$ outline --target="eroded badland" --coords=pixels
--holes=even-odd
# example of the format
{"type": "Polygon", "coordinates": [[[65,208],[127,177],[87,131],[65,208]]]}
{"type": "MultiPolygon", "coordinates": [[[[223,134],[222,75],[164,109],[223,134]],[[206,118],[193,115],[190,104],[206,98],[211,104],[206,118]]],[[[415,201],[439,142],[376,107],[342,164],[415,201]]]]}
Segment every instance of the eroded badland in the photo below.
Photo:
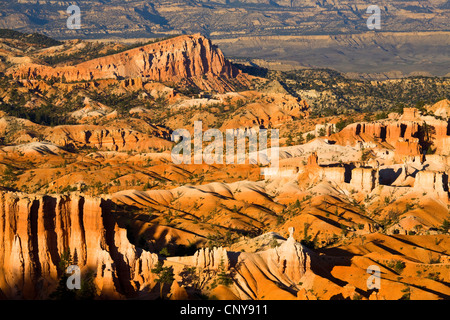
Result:
{"type": "Polygon", "coordinates": [[[3,39],[0,49],[0,173],[0,298],[46,299],[56,291],[62,275],[61,262],[78,265],[92,296],[97,298],[184,299],[216,298],[231,299],[448,299],[450,295],[449,177],[450,159],[450,107],[448,78],[412,78],[379,82],[345,82],[341,77],[328,91],[301,90],[275,78],[251,75],[229,62],[210,40],[200,35],[185,35],[129,49],[118,44],[102,45],[104,53],[99,57],[77,56],[89,43],[77,40],[40,45],[21,39],[3,39]],[[171,157],[173,131],[182,127],[192,133],[194,121],[201,121],[204,128],[253,130],[280,129],[278,175],[264,176],[261,164],[174,164],[171,157]],[[440,93],[425,102],[394,105],[395,95],[389,100],[356,93],[369,85],[374,91],[400,87],[415,100],[419,91],[440,93]],[[358,112],[318,113],[324,96],[343,108],[343,98],[367,105],[358,112]],[[380,284],[376,290],[367,287],[368,267],[374,265],[380,269],[380,284]],[[337,95],[336,90],[350,87],[354,95],[337,95]],[[172,271],[174,279],[159,281],[165,271],[172,271]]]}

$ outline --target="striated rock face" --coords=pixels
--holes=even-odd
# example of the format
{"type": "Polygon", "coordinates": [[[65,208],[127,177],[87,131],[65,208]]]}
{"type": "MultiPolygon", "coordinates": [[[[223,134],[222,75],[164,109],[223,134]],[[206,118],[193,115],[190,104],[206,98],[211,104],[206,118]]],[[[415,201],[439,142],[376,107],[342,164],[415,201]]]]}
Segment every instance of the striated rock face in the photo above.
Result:
{"type": "Polygon", "coordinates": [[[450,137],[450,122],[427,117],[419,117],[417,109],[413,108],[405,108],[404,113],[399,121],[392,122],[388,121],[372,123],[355,123],[348,126],[338,133],[331,136],[341,145],[353,145],[359,142],[368,142],[373,141],[382,142],[386,142],[395,148],[395,152],[398,157],[411,156],[416,156],[421,154],[425,151],[423,147],[432,141],[432,147],[438,154],[450,154],[450,149],[449,145],[450,137]]]}
{"type": "Polygon", "coordinates": [[[448,200],[449,192],[449,179],[447,174],[445,173],[433,171],[419,171],[415,177],[414,188],[418,190],[422,190],[426,192],[433,193],[437,194],[444,199],[448,200]]]}
{"type": "Polygon", "coordinates": [[[83,197],[78,195],[66,196],[59,195],[51,196],[33,196],[8,192],[0,194],[0,297],[34,299],[45,298],[55,289],[60,272],[58,268],[61,254],[70,249],[75,264],[80,267],[82,275],[88,271],[94,272],[97,292],[100,297],[114,298],[135,296],[153,281],[150,270],[157,261],[157,255],[136,248],[128,241],[125,229],[120,229],[112,219],[110,211],[111,201],[100,198],[83,197]]]}
{"type": "Polygon", "coordinates": [[[44,79],[59,78],[68,81],[85,81],[97,79],[114,79],[143,77],[149,80],[164,82],[181,82],[185,80],[192,83],[205,90],[227,91],[234,88],[232,79],[242,76],[241,72],[225,59],[221,51],[211,44],[210,40],[197,34],[178,37],[108,56],[87,61],[74,66],[52,67],[34,64],[25,64],[10,72],[15,78],[35,79],[39,77],[44,79]]]}
{"type": "Polygon", "coordinates": [[[222,246],[218,248],[214,247],[213,249],[206,248],[202,248],[195,252],[194,256],[174,257],[168,257],[167,260],[173,262],[181,263],[187,265],[202,269],[217,269],[222,266],[224,269],[228,269],[229,265],[229,260],[227,252],[222,246]]]}
{"type": "Polygon", "coordinates": [[[331,181],[340,185],[344,183],[345,183],[345,168],[343,167],[324,167],[320,169],[320,178],[323,180],[331,181]]]}
{"type": "Polygon", "coordinates": [[[372,168],[354,168],[351,173],[352,177],[350,183],[356,190],[363,190],[367,192],[371,192],[376,186],[378,182],[377,171],[372,168]]]}

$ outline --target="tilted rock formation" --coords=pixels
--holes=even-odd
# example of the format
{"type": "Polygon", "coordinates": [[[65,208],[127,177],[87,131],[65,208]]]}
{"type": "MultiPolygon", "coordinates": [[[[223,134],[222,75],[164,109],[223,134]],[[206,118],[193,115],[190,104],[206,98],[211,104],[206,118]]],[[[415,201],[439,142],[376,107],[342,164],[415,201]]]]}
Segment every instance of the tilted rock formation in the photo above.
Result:
{"type": "Polygon", "coordinates": [[[67,81],[88,81],[96,79],[111,79],[134,78],[142,77],[148,80],[153,80],[161,82],[173,82],[177,83],[187,81],[205,90],[229,91],[234,89],[234,82],[242,84],[246,82],[245,76],[224,57],[221,51],[203,36],[197,34],[182,36],[132,49],[124,52],[83,62],[74,66],[55,67],[33,64],[22,65],[10,72],[15,78],[28,79],[34,79],[38,78],[47,79],[55,78],[67,81]]]}
{"type": "Polygon", "coordinates": [[[445,118],[450,118],[450,100],[446,99],[445,99],[438,102],[433,105],[429,106],[426,107],[426,109],[434,114],[434,115],[439,116],[445,118]]]}
{"type": "Polygon", "coordinates": [[[0,297],[33,299],[45,298],[55,289],[60,273],[58,267],[62,254],[69,250],[73,257],[73,263],[80,267],[82,273],[92,271],[95,276],[94,281],[99,297],[116,298],[124,296],[135,296],[144,288],[151,285],[153,280],[150,270],[158,259],[157,255],[135,247],[128,241],[125,229],[120,229],[113,220],[110,212],[111,202],[107,199],[86,197],[78,195],[65,196],[61,195],[49,196],[27,195],[2,191],[0,195],[0,297]]]}

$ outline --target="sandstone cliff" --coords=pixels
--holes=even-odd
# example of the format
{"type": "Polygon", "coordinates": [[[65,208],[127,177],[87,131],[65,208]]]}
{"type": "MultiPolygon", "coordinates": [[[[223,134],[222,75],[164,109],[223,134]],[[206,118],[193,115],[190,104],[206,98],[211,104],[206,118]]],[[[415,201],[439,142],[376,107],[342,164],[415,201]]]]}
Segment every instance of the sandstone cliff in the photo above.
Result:
{"type": "Polygon", "coordinates": [[[99,79],[111,79],[134,78],[142,77],[148,80],[179,83],[186,82],[205,90],[229,91],[235,89],[235,84],[246,82],[242,73],[227,60],[219,49],[212,45],[211,41],[197,34],[178,37],[132,49],[124,52],[87,61],[74,66],[52,67],[35,64],[24,64],[10,71],[15,78],[30,79],[40,78],[45,79],[57,78],[67,81],[85,81],[99,79]]]}
{"type": "Polygon", "coordinates": [[[448,194],[449,189],[449,185],[448,174],[446,173],[432,171],[428,171],[424,170],[426,171],[421,171],[416,174],[415,179],[414,188],[420,190],[427,192],[434,193],[443,198],[448,200],[449,192],[448,194]]]}
{"type": "Polygon", "coordinates": [[[135,247],[128,241],[125,229],[120,229],[113,220],[110,212],[111,204],[109,200],[76,195],[68,196],[57,195],[53,196],[35,196],[8,192],[0,194],[0,297],[33,299],[46,298],[55,288],[60,271],[58,269],[61,254],[69,249],[82,273],[89,271],[94,272],[98,296],[106,298],[118,298],[122,296],[135,296],[144,288],[152,284],[151,268],[158,259],[156,255],[135,247]]]}

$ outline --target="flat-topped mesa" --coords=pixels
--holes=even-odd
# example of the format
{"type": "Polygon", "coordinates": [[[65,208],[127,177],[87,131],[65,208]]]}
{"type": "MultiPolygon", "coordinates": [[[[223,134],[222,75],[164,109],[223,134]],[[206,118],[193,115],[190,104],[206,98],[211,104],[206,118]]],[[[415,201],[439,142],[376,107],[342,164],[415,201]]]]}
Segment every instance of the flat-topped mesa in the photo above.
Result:
{"type": "Polygon", "coordinates": [[[92,270],[97,293],[100,297],[109,298],[132,297],[145,287],[153,285],[153,276],[149,270],[159,261],[157,255],[137,248],[128,241],[126,229],[120,229],[112,218],[110,200],[76,195],[59,195],[45,196],[6,192],[1,192],[0,197],[0,296],[7,298],[36,299],[44,299],[55,290],[60,273],[59,264],[62,254],[69,250],[73,258],[72,263],[80,267],[82,276],[92,270]]]}
{"type": "Polygon", "coordinates": [[[86,81],[98,79],[111,79],[134,78],[142,77],[146,79],[162,82],[181,82],[185,81],[205,90],[225,91],[234,89],[234,83],[244,83],[245,79],[240,70],[235,67],[224,57],[222,52],[207,39],[199,34],[185,35],[132,49],[119,53],[83,62],[74,66],[54,67],[35,64],[24,64],[8,72],[16,78],[29,79],[39,78],[46,79],[58,78],[69,82],[76,81],[86,81]]]}

